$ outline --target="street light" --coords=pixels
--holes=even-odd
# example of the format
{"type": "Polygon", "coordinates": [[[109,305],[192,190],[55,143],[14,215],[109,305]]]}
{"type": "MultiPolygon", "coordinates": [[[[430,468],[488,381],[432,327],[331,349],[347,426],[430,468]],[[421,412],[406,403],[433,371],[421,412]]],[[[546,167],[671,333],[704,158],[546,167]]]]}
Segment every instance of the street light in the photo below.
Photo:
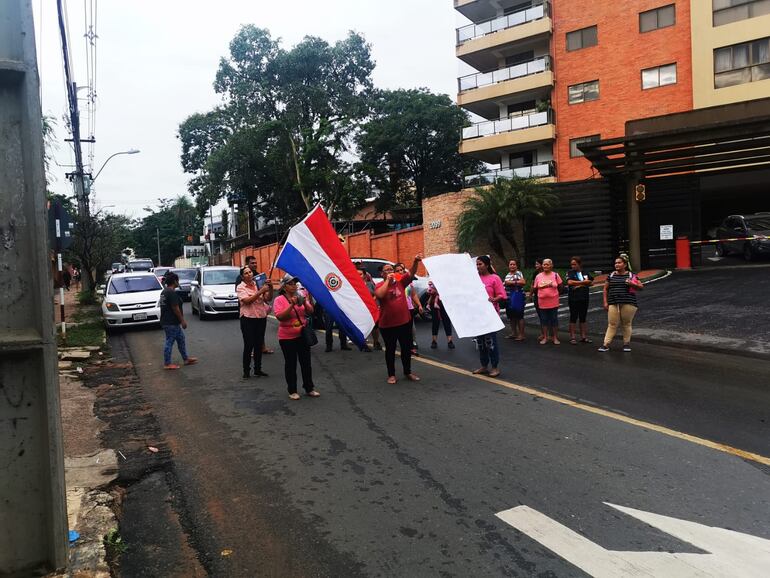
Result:
{"type": "Polygon", "coordinates": [[[128,154],[137,154],[141,152],[140,150],[136,149],[128,149],[130,150],[117,152],[108,157],[94,177],[90,179],[91,183],[95,181],[106,165],[112,158],[119,155],[128,154]]]}

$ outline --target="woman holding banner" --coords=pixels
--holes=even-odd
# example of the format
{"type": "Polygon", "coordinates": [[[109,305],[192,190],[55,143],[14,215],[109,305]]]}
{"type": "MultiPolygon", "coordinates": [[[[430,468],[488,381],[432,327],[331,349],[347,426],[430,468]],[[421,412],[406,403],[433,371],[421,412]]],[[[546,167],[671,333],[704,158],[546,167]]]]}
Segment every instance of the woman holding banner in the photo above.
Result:
{"type": "MultiPolygon", "coordinates": [[[[476,265],[479,276],[487,292],[489,301],[497,314],[499,311],[499,304],[505,302],[507,297],[503,283],[493,267],[489,255],[477,256],[476,265]]],[[[474,374],[483,374],[495,377],[501,373],[498,368],[499,360],[499,352],[497,340],[497,332],[479,336],[476,339],[479,352],[481,367],[473,371],[474,374]],[[491,363],[491,370],[488,368],[491,363]]]]}
{"type": "MultiPolygon", "coordinates": [[[[406,289],[413,280],[412,274],[408,271],[400,275],[396,274],[392,265],[387,264],[382,267],[383,280],[375,287],[375,296],[380,303],[379,329],[385,345],[385,357],[388,374],[387,383],[396,384],[395,360],[396,342],[400,345],[403,373],[408,380],[415,381],[420,381],[419,377],[411,371],[412,325],[412,317],[406,302],[407,296],[406,289]]],[[[419,263],[422,259],[422,255],[417,254],[410,270],[415,272],[419,263]]]]}

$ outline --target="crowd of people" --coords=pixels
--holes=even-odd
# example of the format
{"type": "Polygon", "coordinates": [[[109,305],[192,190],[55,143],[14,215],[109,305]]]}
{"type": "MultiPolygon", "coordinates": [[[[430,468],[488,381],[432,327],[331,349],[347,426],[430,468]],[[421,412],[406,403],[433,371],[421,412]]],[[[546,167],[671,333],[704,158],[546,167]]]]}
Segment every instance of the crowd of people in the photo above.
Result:
{"type": "MultiPolygon", "coordinates": [[[[312,321],[326,328],[326,352],[332,351],[335,320],[328,312],[324,312],[301,285],[297,277],[287,274],[281,279],[276,297],[266,274],[258,275],[255,258],[248,257],[236,283],[243,346],[242,365],[244,378],[269,376],[262,369],[262,353],[273,353],[265,345],[267,318],[271,308],[278,322],[277,337],[284,359],[284,374],[290,399],[299,401],[297,363],[299,365],[303,389],[308,397],[320,397],[313,381],[310,349],[317,341],[312,321]]],[[[505,278],[498,275],[489,256],[482,255],[476,258],[477,273],[496,314],[503,310],[510,324],[510,332],[505,337],[519,342],[526,340],[524,314],[527,301],[531,300],[540,322],[539,345],[560,345],[558,316],[560,297],[566,292],[569,312],[569,340],[571,344],[593,343],[588,336],[587,321],[590,288],[596,280],[589,272],[583,271],[581,257],[572,257],[565,279],[555,270],[552,259],[536,259],[534,276],[527,291],[527,280],[515,259],[510,260],[505,278]]],[[[431,314],[431,348],[438,348],[438,332],[443,324],[448,349],[455,349],[452,322],[433,282],[428,283],[426,306],[422,304],[414,289],[413,276],[423,257],[418,253],[409,269],[403,263],[385,264],[381,270],[381,281],[377,284],[361,264],[357,264],[359,274],[379,308],[379,320],[371,334],[373,345],[363,344],[362,351],[384,350],[388,384],[397,383],[395,352],[400,349],[401,369],[405,379],[418,383],[421,379],[412,370],[412,357],[418,354],[414,319],[427,308],[431,314]]],[[[608,317],[606,333],[598,352],[608,352],[619,327],[622,331],[623,351],[631,351],[632,322],[637,310],[637,293],[644,285],[630,269],[628,257],[622,254],[615,259],[614,268],[603,284],[602,301],[608,317]]],[[[172,349],[175,342],[186,365],[198,361],[187,354],[183,329],[187,327],[176,291],[178,280],[169,272],[161,298],[161,323],[165,329],[164,368],[179,369],[171,360],[172,349]]],[[[493,377],[500,375],[500,356],[497,331],[475,337],[480,366],[471,373],[493,377]]],[[[344,327],[338,327],[340,349],[350,349],[344,327]]]]}

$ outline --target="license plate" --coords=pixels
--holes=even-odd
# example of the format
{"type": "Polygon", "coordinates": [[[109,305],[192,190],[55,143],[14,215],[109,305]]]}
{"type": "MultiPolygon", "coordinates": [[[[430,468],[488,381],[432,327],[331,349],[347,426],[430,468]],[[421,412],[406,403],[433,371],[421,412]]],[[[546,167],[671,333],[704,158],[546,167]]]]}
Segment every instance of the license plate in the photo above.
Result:
{"type": "Polygon", "coordinates": [[[226,308],[227,307],[238,307],[238,301],[229,301],[225,303],[226,308]]]}
{"type": "Polygon", "coordinates": [[[132,317],[134,321],[139,321],[148,319],[147,318],[147,313],[134,313],[132,317]]]}

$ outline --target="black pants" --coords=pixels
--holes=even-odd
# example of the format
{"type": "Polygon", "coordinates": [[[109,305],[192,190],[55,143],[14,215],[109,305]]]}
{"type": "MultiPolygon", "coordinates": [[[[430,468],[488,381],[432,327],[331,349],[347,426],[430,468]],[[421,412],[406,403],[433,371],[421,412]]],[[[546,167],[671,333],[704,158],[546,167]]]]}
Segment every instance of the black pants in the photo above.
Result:
{"type": "Polygon", "coordinates": [[[452,336],[452,325],[448,315],[444,307],[443,302],[439,302],[439,309],[433,308],[432,313],[432,336],[437,336],[438,334],[440,323],[443,323],[444,330],[447,337],[452,336]]]}
{"type": "Polygon", "coordinates": [[[589,303],[588,299],[585,300],[570,302],[568,303],[569,307],[570,317],[570,323],[574,324],[579,320],[581,324],[586,322],[589,303]]]}
{"type": "Polygon", "coordinates": [[[301,336],[294,339],[280,339],[279,343],[285,359],[285,376],[289,394],[297,393],[297,373],[296,366],[298,360],[300,366],[304,388],[307,393],[315,389],[312,379],[311,356],[310,349],[301,336]]]}
{"type": "Polygon", "coordinates": [[[388,376],[395,376],[395,357],[396,343],[399,342],[401,353],[401,359],[404,375],[411,375],[412,321],[400,326],[379,329],[385,344],[385,356],[388,376]]]}
{"type": "Polygon", "coordinates": [[[250,373],[252,354],[253,354],[254,369],[255,373],[261,370],[262,351],[265,337],[267,318],[251,318],[242,316],[240,319],[241,330],[244,344],[242,361],[244,376],[250,373]]]}
{"type": "Polygon", "coordinates": [[[342,327],[337,324],[331,316],[324,310],[324,322],[326,333],[325,337],[327,348],[331,348],[333,344],[333,329],[336,323],[339,332],[340,346],[342,347],[347,346],[347,337],[342,327]]]}

